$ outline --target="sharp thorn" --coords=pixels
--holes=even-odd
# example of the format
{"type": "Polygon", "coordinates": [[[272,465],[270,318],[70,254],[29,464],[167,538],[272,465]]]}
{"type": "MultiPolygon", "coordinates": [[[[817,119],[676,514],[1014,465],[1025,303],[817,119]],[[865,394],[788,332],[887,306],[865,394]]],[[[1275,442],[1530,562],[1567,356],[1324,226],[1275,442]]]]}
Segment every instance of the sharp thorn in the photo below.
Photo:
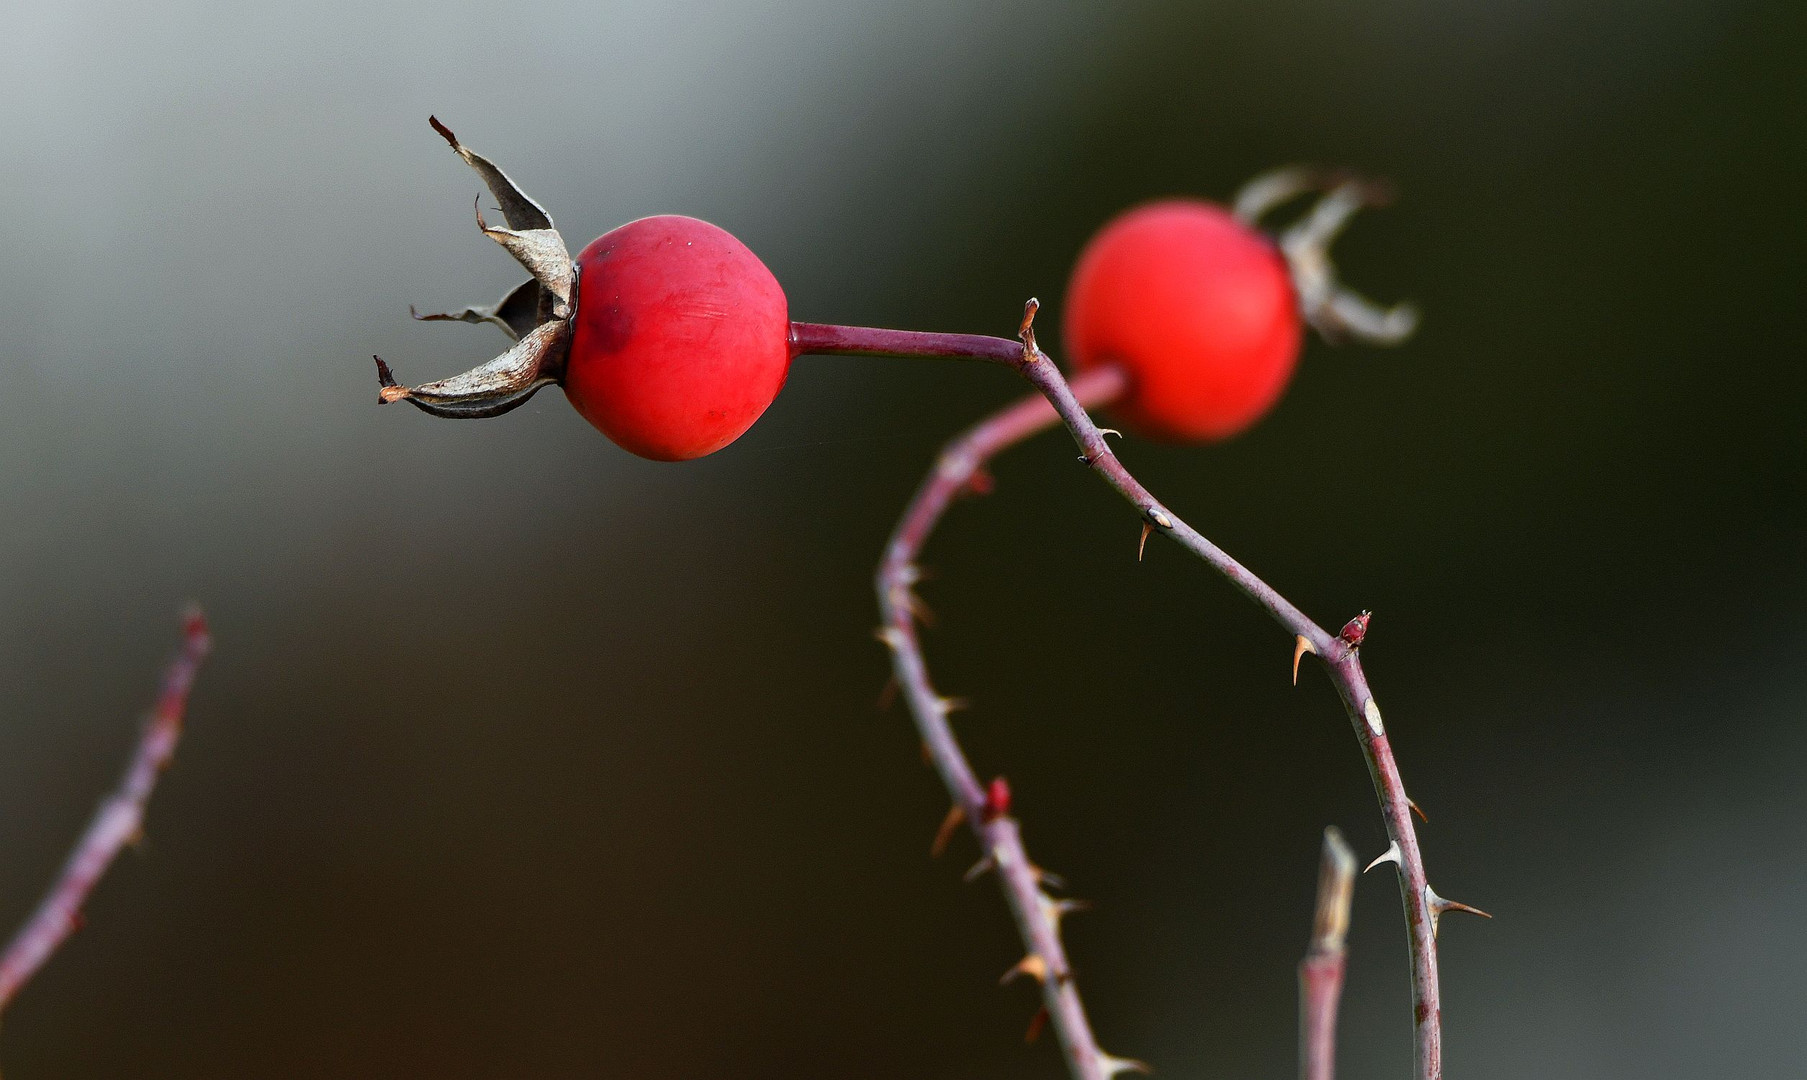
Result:
{"type": "Polygon", "coordinates": [[[1141,524],[1140,538],[1138,544],[1138,548],[1137,559],[1139,563],[1143,561],[1145,550],[1147,540],[1153,530],[1153,525],[1146,521],[1141,524]]]}
{"type": "Polygon", "coordinates": [[[1460,911],[1491,919],[1491,914],[1472,906],[1440,897],[1427,884],[1425,888],[1425,900],[1430,913],[1434,938],[1439,930],[1440,916],[1446,911],[1460,911]]]}
{"type": "Polygon", "coordinates": [[[1115,436],[1120,439],[1124,437],[1120,431],[1110,428],[1100,428],[1099,432],[1101,439],[1105,436],[1115,436]]]}
{"type": "Polygon", "coordinates": [[[954,697],[937,697],[935,700],[936,706],[944,716],[953,712],[967,709],[971,707],[969,699],[954,697]]]}
{"type": "Polygon", "coordinates": [[[1122,1058],[1099,1052],[1098,1064],[1105,1077],[1109,1078],[1125,1072],[1134,1072],[1146,1075],[1152,1073],[1151,1067],[1144,1062],[1134,1059],[1122,1058]]]}
{"type": "Polygon", "coordinates": [[[874,634],[876,639],[881,643],[894,650],[901,650],[904,646],[904,636],[895,627],[885,626],[875,629],[874,634]]]}
{"type": "Polygon", "coordinates": [[[991,854],[986,854],[963,874],[963,881],[969,884],[977,880],[985,874],[995,868],[996,863],[991,854]]]}
{"type": "Polygon", "coordinates": [[[940,825],[931,847],[931,857],[939,858],[944,853],[954,834],[966,820],[966,810],[956,803],[950,809],[940,825]]]}
{"type": "Polygon", "coordinates": [[[1408,796],[1406,799],[1409,809],[1416,814],[1422,823],[1428,824],[1428,817],[1415,801],[1408,796]]]}
{"type": "Polygon", "coordinates": [[[1398,841],[1392,841],[1384,853],[1364,867],[1363,874],[1384,863],[1391,863],[1397,866],[1402,866],[1402,857],[1398,841]]]}
{"type": "Polygon", "coordinates": [[[1294,686],[1297,686],[1299,669],[1302,656],[1308,653],[1316,655],[1316,649],[1306,637],[1299,635],[1296,639],[1295,649],[1293,655],[1292,677],[1294,686]]]}
{"type": "Polygon", "coordinates": [[[1049,1011],[1044,1007],[1037,1011],[1031,1020],[1025,1033],[1024,1040],[1025,1044],[1034,1044],[1044,1029],[1049,1019],[1049,1011]]]}
{"type": "Polygon", "coordinates": [[[1007,985],[1020,976],[1031,976],[1039,982],[1045,982],[1048,976],[1048,966],[1046,961],[1040,954],[1030,953],[1000,977],[1000,985],[1007,985]]]}
{"type": "Polygon", "coordinates": [[[1065,879],[1059,875],[1048,871],[1031,863],[1030,869],[1037,883],[1058,889],[1064,889],[1066,885],[1065,879]]]}

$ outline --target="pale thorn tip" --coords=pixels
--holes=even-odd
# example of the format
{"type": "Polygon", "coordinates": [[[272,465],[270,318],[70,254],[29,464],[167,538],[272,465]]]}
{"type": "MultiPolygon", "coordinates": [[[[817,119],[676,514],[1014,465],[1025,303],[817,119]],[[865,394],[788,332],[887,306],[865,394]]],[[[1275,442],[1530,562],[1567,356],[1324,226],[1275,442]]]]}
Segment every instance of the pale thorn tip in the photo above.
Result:
{"type": "Polygon", "coordinates": [[[1146,542],[1153,530],[1153,525],[1145,520],[1141,526],[1137,557],[1139,563],[1143,561],[1146,546],[1146,542]]]}
{"type": "Polygon", "coordinates": [[[1299,635],[1296,639],[1292,667],[1292,680],[1295,687],[1298,682],[1298,673],[1303,655],[1310,653],[1316,656],[1316,649],[1306,637],[1299,635]]]}
{"type": "Polygon", "coordinates": [[[1385,852],[1370,863],[1363,870],[1364,874],[1378,866],[1384,863],[1391,863],[1397,866],[1403,866],[1401,851],[1397,840],[1391,842],[1385,852]]]}
{"type": "Polygon", "coordinates": [[[1124,435],[1119,431],[1112,428],[1099,428],[1099,432],[1101,439],[1105,436],[1115,436],[1121,439],[1124,435]]]}
{"type": "Polygon", "coordinates": [[[1152,1074],[1152,1068],[1146,1063],[1136,1059],[1118,1057],[1099,1051],[1098,1056],[1098,1065],[1107,1078],[1126,1072],[1133,1072],[1145,1075],[1152,1074]]]}
{"type": "Polygon", "coordinates": [[[887,626],[876,629],[874,636],[879,642],[894,650],[901,650],[904,646],[904,639],[902,634],[894,627],[887,626]]]}
{"type": "Polygon", "coordinates": [[[992,856],[987,854],[972,865],[963,875],[963,881],[969,884],[977,880],[985,874],[995,868],[996,863],[992,856]]]}
{"type": "Polygon", "coordinates": [[[1029,953],[1000,978],[999,985],[1007,985],[1020,976],[1026,975],[1034,978],[1039,982],[1045,983],[1048,976],[1048,963],[1039,953],[1029,953]]]}
{"type": "Polygon", "coordinates": [[[1044,918],[1058,930],[1065,916],[1074,913],[1090,910],[1091,906],[1089,902],[1074,898],[1064,898],[1056,899],[1038,892],[1038,902],[1044,918]]]}
{"type": "Polygon", "coordinates": [[[1422,823],[1428,824],[1428,817],[1425,813],[1414,800],[1407,796],[1406,801],[1410,810],[1417,815],[1422,823]]]}
{"type": "Polygon", "coordinates": [[[968,699],[957,697],[946,697],[938,696],[935,700],[936,709],[945,716],[953,712],[967,709],[972,706],[968,699]]]}
{"type": "Polygon", "coordinates": [[[946,850],[958,828],[966,821],[966,811],[960,804],[953,804],[940,825],[931,846],[930,854],[932,858],[939,858],[946,850]]]}

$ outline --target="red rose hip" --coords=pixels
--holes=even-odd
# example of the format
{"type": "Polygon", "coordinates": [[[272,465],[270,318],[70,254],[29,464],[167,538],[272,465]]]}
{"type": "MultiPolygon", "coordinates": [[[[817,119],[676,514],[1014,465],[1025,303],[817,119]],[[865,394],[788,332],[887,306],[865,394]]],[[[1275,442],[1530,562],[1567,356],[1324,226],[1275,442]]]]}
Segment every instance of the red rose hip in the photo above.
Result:
{"type": "Polygon", "coordinates": [[[651,459],[673,461],[702,457],[729,444],[746,431],[770,405],[784,384],[790,361],[788,304],[780,285],[762,262],[736,238],[714,225],[684,216],[657,216],[628,223],[591,242],[577,257],[578,283],[573,332],[563,380],[566,395],[581,415],[624,449],[651,459]]]}
{"type": "Polygon", "coordinates": [[[1070,281],[1064,308],[1064,347],[1079,371],[1115,363],[1130,377],[1120,408],[1127,421],[1149,436],[1179,441],[1212,441],[1230,438],[1254,424],[1280,397],[1296,365],[1303,331],[1287,260],[1275,244],[1212,203],[1173,199],[1132,209],[1105,226],[1083,250],[1070,281]]]}
{"type": "Polygon", "coordinates": [[[574,261],[548,213],[492,162],[464,146],[442,123],[429,122],[482,178],[507,222],[504,228],[485,221],[480,202],[476,214],[479,230],[509,251],[532,276],[496,303],[416,318],[494,324],[516,342],[507,352],[458,376],[410,387],[399,384],[379,357],[380,402],[405,401],[433,415],[455,418],[493,417],[518,407],[547,385],[562,385],[578,412],[622,448],[651,459],[674,461],[706,456],[736,440],[767,409],[783,386],[793,354],[786,296],[768,268],[732,235],[709,223],[683,216],[653,216],[621,226],[589,244],[574,261]]]}
{"type": "Polygon", "coordinates": [[[1168,199],[1133,208],[1106,224],[1084,248],[1069,282],[1064,312],[1065,347],[1079,371],[1115,367],[1127,377],[1117,406],[1130,424],[1151,436],[1176,441],[1213,441],[1231,438],[1256,423],[1282,395],[1296,366],[1306,323],[1333,339],[1353,338],[1375,344],[1397,344],[1412,334],[1418,317],[1409,304],[1382,308],[1338,284],[1327,249],[1358,209],[1386,201],[1386,188],[1340,173],[1290,167],[1266,174],[1247,184],[1231,209],[1196,199],[1168,199]],[[1313,190],[1323,195],[1275,240],[1256,229],[1267,212],[1313,190]]]}

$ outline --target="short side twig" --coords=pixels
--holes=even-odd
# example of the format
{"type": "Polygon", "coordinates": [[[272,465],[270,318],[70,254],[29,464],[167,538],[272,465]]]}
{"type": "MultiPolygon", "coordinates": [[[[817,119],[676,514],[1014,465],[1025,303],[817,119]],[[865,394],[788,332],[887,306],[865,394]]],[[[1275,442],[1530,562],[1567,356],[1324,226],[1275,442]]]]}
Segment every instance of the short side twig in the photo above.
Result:
{"type": "Polygon", "coordinates": [[[1163,505],[1121,464],[1053,361],[1035,345],[1030,325],[1037,303],[1029,301],[1019,342],[979,335],[929,333],[821,324],[793,323],[792,338],[797,352],[979,360],[1009,367],[1031,383],[1051,403],[1081,451],[1081,460],[1133,505],[1147,524],[1203,559],[1297,639],[1322,660],[1344,704],[1375,786],[1391,843],[1384,859],[1397,865],[1406,917],[1412,980],[1415,1074],[1420,1080],[1441,1080],[1440,1004],[1434,917],[1451,906],[1430,890],[1411,817],[1412,811],[1377,705],[1367,683],[1356,645],[1326,631],[1270,586],[1163,505]]]}
{"type": "MultiPolygon", "coordinates": [[[[963,819],[971,828],[983,851],[978,870],[995,870],[1026,947],[1026,959],[1011,972],[1034,975],[1041,983],[1046,1014],[1075,1080],[1101,1080],[1141,1064],[1105,1054],[1098,1048],[1071,972],[1060,935],[1060,919],[1074,901],[1051,898],[1044,889],[1048,879],[1027,857],[1017,822],[977,778],[947,719],[954,703],[938,694],[932,685],[917,636],[915,614],[920,608],[913,591],[920,575],[916,559],[947,507],[961,492],[974,489],[988,461],[1000,451],[1060,422],[1057,413],[1039,394],[1006,408],[949,443],[907,508],[889,542],[876,581],[884,624],[879,636],[891,648],[895,679],[912,713],[930,759],[955,804],[947,823],[955,827],[963,819]]],[[[1099,403],[1121,393],[1124,377],[1113,367],[1076,379],[1073,391],[1089,404],[1099,403]]]]}
{"type": "Polygon", "coordinates": [[[146,805],[159,775],[170,761],[181,731],[189,693],[197,670],[212,644],[204,618],[197,609],[186,617],[182,648],[165,673],[159,697],[118,789],[102,804],[39,906],[0,956],[0,1010],[4,1009],[68,936],[80,925],[81,908],[103,874],[124,847],[135,842],[141,834],[146,805]]]}
{"type": "Polygon", "coordinates": [[[1339,831],[1333,827],[1325,831],[1319,877],[1312,940],[1298,970],[1300,1002],[1300,1080],[1334,1080],[1336,1024],[1346,965],[1346,939],[1356,873],[1356,859],[1339,831]]]}

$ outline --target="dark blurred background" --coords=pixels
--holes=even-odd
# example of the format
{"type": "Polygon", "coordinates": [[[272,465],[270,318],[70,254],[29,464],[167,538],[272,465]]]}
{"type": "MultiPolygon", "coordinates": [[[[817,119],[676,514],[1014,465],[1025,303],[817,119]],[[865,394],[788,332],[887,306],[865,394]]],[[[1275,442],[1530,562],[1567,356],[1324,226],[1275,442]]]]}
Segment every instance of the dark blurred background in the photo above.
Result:
{"type": "MultiPolygon", "coordinates": [[[[763,423],[727,452],[679,467],[627,457],[549,393],[501,421],[460,425],[374,405],[373,351],[413,380],[454,373],[504,347],[492,330],[410,323],[406,309],[491,300],[521,275],[469,222],[477,180],[424,124],[433,111],[545,201],[573,244],[648,212],[685,211],[731,228],[778,272],[799,318],[1010,334],[1027,295],[1053,303],[1087,234],[1122,206],[1176,191],[1226,197],[1252,173],[1295,160],[1353,166],[1398,182],[1397,206],[1362,217],[1337,250],[1346,279],[1375,298],[1421,303],[1423,332],[1396,352],[1312,344],[1285,403],[1250,436],[1209,450],[1125,443],[1124,458],[1154,490],[1327,625],[1374,608],[1366,659],[1415,798],[1433,884],[1498,916],[1444,925],[1446,1060],[1452,1078],[1778,1076],[1807,1073],[1807,593],[1802,328],[1807,11],[1793,3],[812,3],[8,5],[0,14],[0,177],[11,200],[0,288],[0,920],[22,919],[125,757],[188,597],[208,606],[218,637],[176,765],[153,802],[147,846],[102,883],[83,931],[8,1013],[0,1057],[11,1077],[1058,1077],[1051,1046],[1021,1047],[1034,993],[994,983],[1019,952],[993,885],[961,886],[971,841],[937,864],[925,852],[946,803],[901,712],[875,708],[886,675],[868,577],[890,525],[943,438],[1021,392],[1006,372],[959,365],[808,358],[763,423]]],[[[1319,829],[1339,823],[1368,857],[1385,841],[1353,735],[1321,672],[1287,683],[1288,639],[1199,564],[1163,543],[1135,563],[1136,518],[1051,435],[1002,461],[996,495],[959,506],[929,550],[930,657],[943,687],[977,702],[959,721],[979,771],[1010,776],[1032,851],[1098,907],[1071,924],[1070,945],[1104,1045],[1176,1077],[1286,1077],[1294,1067],[1293,967],[1305,943],[1319,829]]],[[[1398,890],[1378,871],[1357,892],[1342,1075],[1402,1076],[1409,1066],[1409,1004],[1398,890]]]]}

